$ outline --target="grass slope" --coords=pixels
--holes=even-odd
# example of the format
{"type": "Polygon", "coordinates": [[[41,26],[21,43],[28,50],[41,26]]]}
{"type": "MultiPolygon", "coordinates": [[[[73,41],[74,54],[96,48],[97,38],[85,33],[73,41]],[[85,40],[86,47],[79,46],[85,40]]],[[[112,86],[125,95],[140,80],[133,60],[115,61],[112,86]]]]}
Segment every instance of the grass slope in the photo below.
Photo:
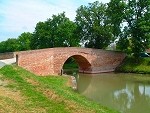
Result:
{"type": "Polygon", "coordinates": [[[140,58],[136,59],[133,57],[127,57],[124,61],[122,65],[119,67],[118,67],[116,71],[120,72],[135,73],[141,73],[150,74],[150,58],[148,57],[144,58],[140,58]]]}
{"type": "Polygon", "coordinates": [[[5,113],[14,113],[12,112],[19,113],[116,113],[116,111],[110,110],[108,108],[101,106],[98,104],[90,101],[76,92],[69,86],[67,85],[68,79],[67,77],[59,76],[47,76],[45,77],[37,76],[19,67],[14,65],[9,65],[11,66],[6,66],[0,69],[0,112],[5,113]]]}

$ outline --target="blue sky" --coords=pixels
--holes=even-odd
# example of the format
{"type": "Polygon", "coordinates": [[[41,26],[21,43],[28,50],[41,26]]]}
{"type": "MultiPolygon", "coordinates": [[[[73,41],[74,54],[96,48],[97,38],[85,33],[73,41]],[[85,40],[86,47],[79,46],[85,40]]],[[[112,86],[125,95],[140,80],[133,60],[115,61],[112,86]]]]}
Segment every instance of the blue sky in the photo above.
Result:
{"type": "MultiPolygon", "coordinates": [[[[66,16],[72,20],[72,22],[75,18],[77,8],[82,5],[87,5],[88,3],[92,3],[97,0],[0,0],[0,42],[8,39],[9,38],[17,38],[21,33],[26,32],[33,32],[36,25],[39,21],[44,21],[48,18],[52,18],[51,17],[53,14],[58,15],[56,14],[61,13],[64,11],[66,12],[66,16]]],[[[110,1],[111,0],[98,0],[101,2],[106,3],[110,1]]]]}

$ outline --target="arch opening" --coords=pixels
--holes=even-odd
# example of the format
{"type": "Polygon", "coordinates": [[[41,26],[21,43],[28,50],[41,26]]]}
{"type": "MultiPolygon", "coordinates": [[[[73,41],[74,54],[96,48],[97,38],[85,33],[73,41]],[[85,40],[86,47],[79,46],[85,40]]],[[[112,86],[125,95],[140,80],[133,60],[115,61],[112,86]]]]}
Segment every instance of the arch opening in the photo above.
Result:
{"type": "Polygon", "coordinates": [[[75,73],[79,73],[77,72],[84,73],[88,71],[90,71],[91,67],[91,65],[88,60],[84,57],[80,55],[74,55],[72,56],[71,56],[65,60],[64,64],[63,62],[62,70],[63,68],[63,73],[69,74],[73,75],[75,73]]]}

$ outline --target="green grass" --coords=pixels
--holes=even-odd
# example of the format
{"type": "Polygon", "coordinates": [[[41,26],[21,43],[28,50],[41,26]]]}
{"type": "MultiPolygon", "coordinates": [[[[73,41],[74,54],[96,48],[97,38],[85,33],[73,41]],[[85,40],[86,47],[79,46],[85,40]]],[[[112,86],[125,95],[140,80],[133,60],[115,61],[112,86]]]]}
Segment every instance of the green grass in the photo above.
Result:
{"type": "Polygon", "coordinates": [[[37,76],[15,65],[9,65],[11,66],[6,66],[0,69],[0,80],[8,82],[7,83],[7,85],[3,86],[4,85],[0,85],[0,90],[7,92],[6,94],[0,95],[0,102],[1,100],[0,107],[0,112],[6,113],[8,112],[33,113],[85,113],[118,113],[115,111],[111,110],[96,103],[88,100],[84,97],[79,94],[75,91],[68,85],[68,81],[69,79],[68,77],[58,76],[44,76],[46,77],[37,76]],[[7,94],[10,93],[10,95],[7,94]],[[11,97],[9,96],[12,95],[11,97]]]}
{"type": "Polygon", "coordinates": [[[118,67],[116,71],[120,72],[135,73],[139,73],[150,74],[150,58],[149,57],[141,58],[127,57],[124,61],[122,65],[119,67],[118,67]]]}

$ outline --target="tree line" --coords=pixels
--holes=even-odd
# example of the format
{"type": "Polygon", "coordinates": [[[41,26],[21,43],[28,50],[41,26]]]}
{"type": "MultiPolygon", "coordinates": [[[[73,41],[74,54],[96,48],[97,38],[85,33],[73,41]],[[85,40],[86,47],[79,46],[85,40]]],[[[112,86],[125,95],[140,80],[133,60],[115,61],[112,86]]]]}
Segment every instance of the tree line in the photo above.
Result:
{"type": "Polygon", "coordinates": [[[125,52],[129,54],[134,53],[135,56],[138,56],[139,53],[145,51],[145,49],[149,48],[150,42],[150,0],[112,0],[108,3],[101,3],[97,1],[92,3],[90,3],[86,6],[82,5],[77,9],[76,14],[75,21],[71,21],[65,16],[65,12],[55,15],[43,22],[38,22],[33,33],[25,32],[16,38],[11,38],[5,41],[0,42],[0,52],[7,52],[27,50],[36,49],[48,48],[57,47],[73,47],[82,46],[86,47],[102,49],[106,49],[111,43],[116,42],[116,49],[125,52]]]}

